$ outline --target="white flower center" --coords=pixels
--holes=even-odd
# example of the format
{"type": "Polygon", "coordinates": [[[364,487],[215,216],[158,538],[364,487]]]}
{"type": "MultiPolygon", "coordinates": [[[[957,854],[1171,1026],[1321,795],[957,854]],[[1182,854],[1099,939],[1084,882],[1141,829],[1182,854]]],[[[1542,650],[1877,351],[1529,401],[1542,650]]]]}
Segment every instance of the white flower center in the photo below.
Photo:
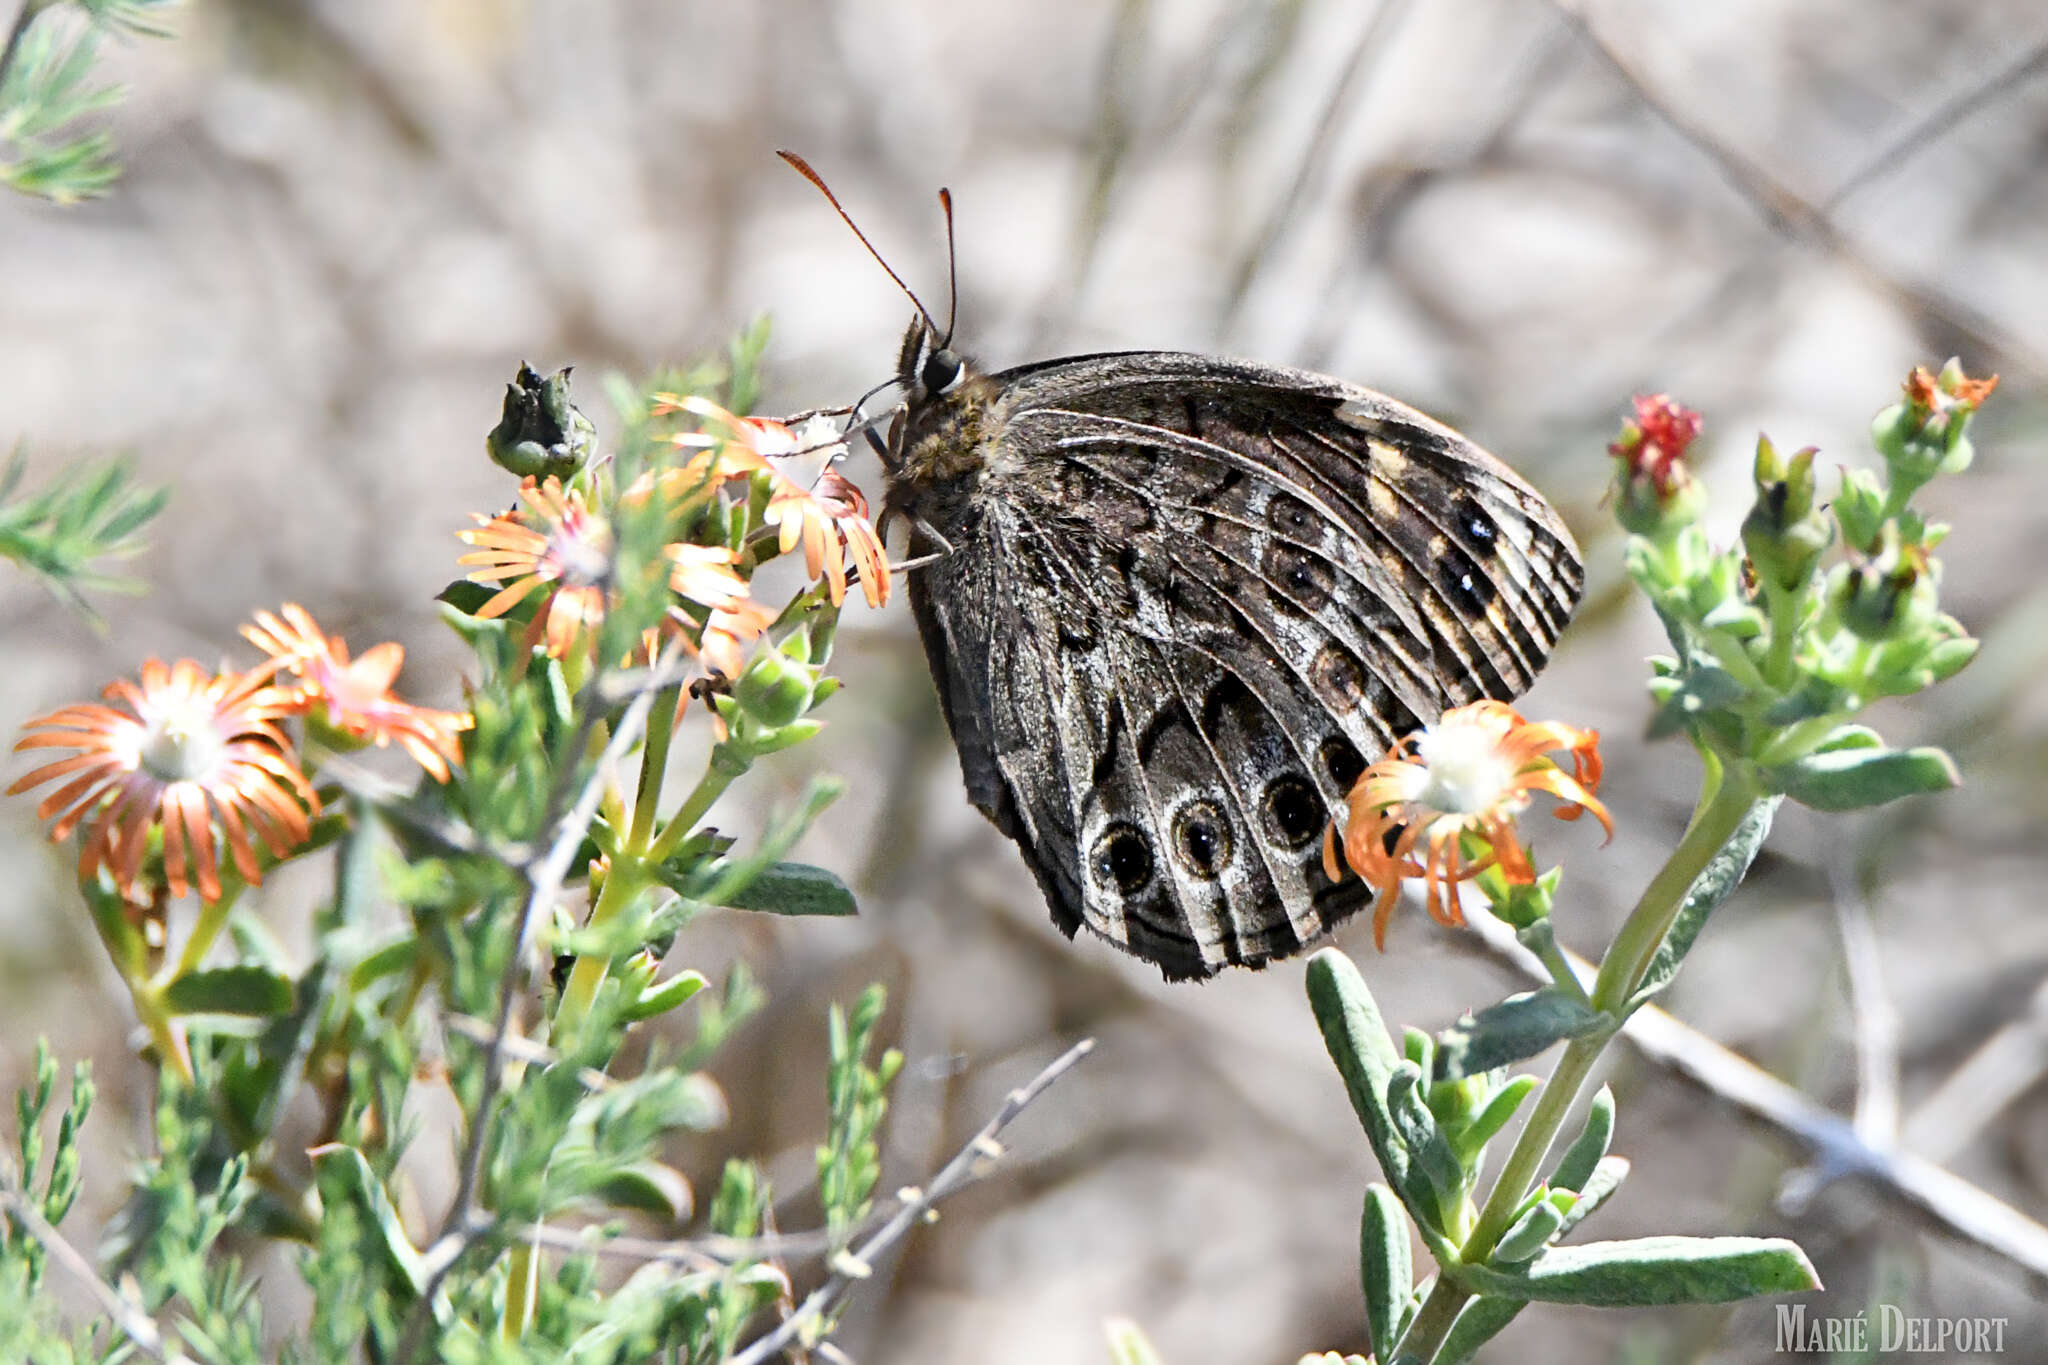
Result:
{"type": "Polygon", "coordinates": [[[550,539],[549,549],[560,569],[561,582],[573,587],[590,587],[603,583],[611,567],[610,537],[606,528],[594,519],[578,518],[559,527],[550,539]]]}
{"type": "Polygon", "coordinates": [[[1498,748],[1498,736],[1469,724],[1426,729],[1417,745],[1417,755],[1427,767],[1427,782],[1415,799],[1419,805],[1448,814],[1478,814],[1497,804],[1509,793],[1514,774],[1498,748]]]}
{"type": "Polygon", "coordinates": [[[225,752],[213,704],[202,696],[186,695],[162,699],[145,719],[144,735],[136,753],[140,767],[152,777],[163,782],[202,781],[217,771],[225,752]]]}

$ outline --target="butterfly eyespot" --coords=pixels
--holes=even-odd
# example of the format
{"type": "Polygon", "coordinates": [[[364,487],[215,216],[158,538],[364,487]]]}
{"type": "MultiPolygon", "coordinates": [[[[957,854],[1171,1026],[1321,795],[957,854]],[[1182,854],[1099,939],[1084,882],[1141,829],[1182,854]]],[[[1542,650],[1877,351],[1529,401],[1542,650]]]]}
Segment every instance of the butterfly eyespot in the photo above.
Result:
{"type": "Polygon", "coordinates": [[[1287,535],[1304,539],[1316,537],[1319,529],[1316,517],[1303,501],[1283,493],[1277,493],[1271,498],[1266,511],[1267,524],[1273,529],[1287,535]]]}
{"type": "Polygon", "coordinates": [[[1331,641],[1320,650],[1311,663],[1310,676],[1317,694],[1329,710],[1338,715],[1350,713],[1365,697],[1367,684],[1362,664],[1343,646],[1331,641]]]}
{"type": "Polygon", "coordinates": [[[1467,611],[1483,613],[1495,594],[1494,584],[1478,567],[1471,557],[1452,547],[1446,547],[1437,563],[1437,572],[1440,584],[1453,603],[1467,611]]]}
{"type": "Polygon", "coordinates": [[[1276,781],[1268,788],[1264,803],[1265,819],[1269,835],[1281,846],[1292,851],[1303,847],[1322,831],[1325,821],[1324,806],[1312,784],[1299,774],[1289,774],[1276,781]]]}
{"type": "Polygon", "coordinates": [[[1494,553],[1500,530],[1492,518],[1470,494],[1460,494],[1453,501],[1451,509],[1452,523],[1461,539],[1479,555],[1490,556],[1494,553]]]}
{"type": "Polygon", "coordinates": [[[933,351],[925,358],[920,374],[920,380],[927,393],[940,394],[948,392],[959,382],[963,372],[963,362],[957,354],[946,348],[940,348],[933,351]]]}
{"type": "Polygon", "coordinates": [[[1193,875],[1204,880],[1213,880],[1230,861],[1231,853],[1230,825],[1213,803],[1202,801],[1190,804],[1175,817],[1173,828],[1175,848],[1182,865],[1193,875]]]}
{"type": "Polygon", "coordinates": [[[1286,542],[1277,541],[1267,549],[1260,568],[1270,584],[1280,590],[1269,595],[1276,610],[1293,615],[1318,612],[1329,602],[1334,586],[1331,570],[1325,563],[1298,547],[1286,542]]]}
{"type": "Polygon", "coordinates": [[[1319,756],[1325,771],[1340,790],[1348,792],[1366,768],[1366,762],[1355,746],[1343,736],[1332,736],[1320,746],[1319,756]]]}
{"type": "Polygon", "coordinates": [[[1150,881],[1153,869],[1153,858],[1145,837],[1133,825],[1117,824],[1105,831],[1094,846],[1092,866],[1098,880],[1126,895],[1136,893],[1150,881]]]}

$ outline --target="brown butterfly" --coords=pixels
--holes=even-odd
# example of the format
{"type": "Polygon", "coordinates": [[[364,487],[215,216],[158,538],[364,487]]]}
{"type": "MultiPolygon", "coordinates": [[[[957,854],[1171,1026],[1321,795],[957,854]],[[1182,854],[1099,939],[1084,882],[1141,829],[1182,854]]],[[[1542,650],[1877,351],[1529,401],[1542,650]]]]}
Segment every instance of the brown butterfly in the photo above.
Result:
{"type": "MultiPolygon", "coordinates": [[[[1452,430],[1381,394],[1307,371],[1193,354],[1129,351],[1063,358],[984,375],[971,368],[920,303],[897,360],[904,401],[882,453],[889,480],[885,508],[913,525],[912,552],[935,557],[909,580],[909,596],[971,799],[1023,852],[1063,933],[1084,927],[1178,979],[1208,977],[1227,965],[1259,966],[1297,952],[1372,898],[1362,881],[1328,879],[1319,851],[1331,813],[1370,760],[1448,707],[1484,697],[1508,700],[1529,688],[1570,617],[1584,583],[1579,552],[1555,511],[1508,467],[1452,430]]],[[[783,155],[832,197],[801,158],[783,155]]]]}

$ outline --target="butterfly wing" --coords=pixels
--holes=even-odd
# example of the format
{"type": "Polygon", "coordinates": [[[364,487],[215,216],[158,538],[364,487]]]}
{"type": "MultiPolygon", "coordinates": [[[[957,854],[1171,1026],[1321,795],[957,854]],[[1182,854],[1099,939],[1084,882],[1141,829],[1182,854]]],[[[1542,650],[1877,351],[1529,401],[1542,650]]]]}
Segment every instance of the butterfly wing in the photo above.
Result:
{"type": "Polygon", "coordinates": [[[983,459],[949,486],[901,489],[896,501],[942,533],[954,551],[912,583],[912,598],[974,801],[1023,847],[1062,929],[1086,926],[1180,977],[1287,956],[1361,904],[1365,888],[1323,876],[1317,835],[1366,760],[1449,705],[1526,690],[1568,619],[1583,580],[1576,549],[1552,510],[1510,470],[1445,427],[1381,395],[1307,372],[1167,352],[1078,357],[994,375],[973,424],[983,459]]]}

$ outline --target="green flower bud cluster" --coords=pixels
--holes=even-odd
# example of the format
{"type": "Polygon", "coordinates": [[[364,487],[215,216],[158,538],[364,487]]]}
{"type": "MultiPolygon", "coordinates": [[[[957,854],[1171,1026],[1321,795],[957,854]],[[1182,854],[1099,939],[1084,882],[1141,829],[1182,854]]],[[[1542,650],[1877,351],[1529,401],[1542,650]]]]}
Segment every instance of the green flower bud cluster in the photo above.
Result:
{"type": "Polygon", "coordinates": [[[726,759],[744,767],[756,757],[798,744],[816,734],[823,725],[808,713],[836,692],[840,682],[825,674],[836,623],[835,613],[814,613],[809,621],[780,641],[757,649],[728,694],[713,696],[712,703],[728,731],[718,748],[726,759]]]}
{"type": "Polygon", "coordinates": [[[1918,368],[1906,383],[1903,401],[1881,411],[1872,423],[1873,440],[1890,469],[1894,494],[1900,503],[1937,474],[1958,474],[1967,468],[1975,455],[1967,431],[1970,419],[1998,382],[1996,376],[1981,381],[1968,379],[1956,358],[1951,358],[1936,376],[1918,368]]]}
{"type": "MultiPolygon", "coordinates": [[[[1741,527],[1740,547],[1716,548],[1696,520],[1665,519],[1631,535],[1626,564],[1657,610],[1676,653],[1652,660],[1653,735],[1683,731],[1723,770],[1736,770],[1761,793],[1778,792],[1823,809],[1852,809],[1955,785],[1954,765],[1937,750],[1893,751],[1854,719],[1873,699],[1915,693],[1954,674],[1974,656],[1978,643],[1939,604],[1939,564],[1930,553],[1949,533],[1908,504],[1933,474],[1961,470],[1970,461],[1969,420],[1993,381],[1970,381],[1953,361],[1937,377],[1919,369],[1906,385],[1906,400],[1880,414],[1872,431],[1886,471],[1846,471],[1832,504],[1817,495],[1813,448],[1783,456],[1767,437],[1759,437],[1753,468],[1756,498],[1741,527]],[[1823,562],[1839,542],[1836,563],[1823,562]]],[[[1679,409],[1663,418],[1667,427],[1696,432],[1679,409]]]]}

